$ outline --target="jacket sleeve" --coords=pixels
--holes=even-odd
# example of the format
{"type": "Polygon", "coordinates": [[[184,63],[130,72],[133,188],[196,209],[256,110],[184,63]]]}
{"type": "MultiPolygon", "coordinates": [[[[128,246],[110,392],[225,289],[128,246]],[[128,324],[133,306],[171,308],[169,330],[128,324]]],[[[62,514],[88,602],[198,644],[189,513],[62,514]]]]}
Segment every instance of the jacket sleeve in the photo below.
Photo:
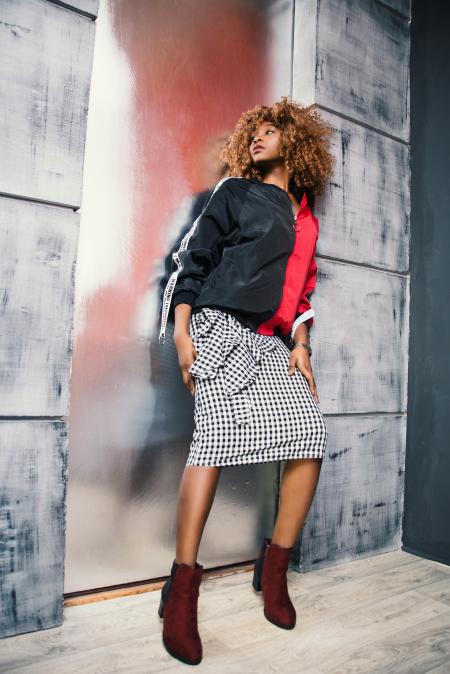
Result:
{"type": "Polygon", "coordinates": [[[313,323],[314,310],[311,306],[309,299],[309,297],[316,287],[317,271],[318,267],[315,258],[316,245],[315,245],[312,257],[310,262],[305,281],[303,290],[297,308],[297,316],[292,326],[291,335],[292,340],[294,339],[295,331],[300,323],[305,322],[310,330],[313,323]]]}
{"type": "Polygon", "coordinates": [[[217,183],[206,202],[201,212],[183,238],[178,249],[172,255],[174,269],[165,288],[162,303],[160,342],[164,344],[166,324],[171,302],[173,296],[173,306],[184,303],[194,306],[197,297],[200,293],[203,285],[211,272],[220,263],[225,239],[232,226],[233,220],[231,212],[228,185],[224,184],[231,178],[225,177],[217,183]]]}
{"type": "Polygon", "coordinates": [[[198,217],[182,242],[177,252],[173,254],[173,260],[178,266],[176,281],[173,293],[173,303],[174,307],[181,303],[187,303],[194,307],[196,298],[200,293],[203,285],[211,272],[219,265],[222,255],[225,237],[230,232],[231,224],[227,196],[227,188],[222,184],[218,189],[213,191],[201,213],[198,217]]]}

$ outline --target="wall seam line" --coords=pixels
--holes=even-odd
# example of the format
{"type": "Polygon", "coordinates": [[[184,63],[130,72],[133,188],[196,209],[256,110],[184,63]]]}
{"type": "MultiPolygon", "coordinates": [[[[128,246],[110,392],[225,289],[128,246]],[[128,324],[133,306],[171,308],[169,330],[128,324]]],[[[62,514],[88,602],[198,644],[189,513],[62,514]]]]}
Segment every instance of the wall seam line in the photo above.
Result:
{"type": "Polygon", "coordinates": [[[74,6],[68,3],[65,3],[60,0],[40,0],[48,4],[52,4],[53,5],[69,11],[74,14],[95,22],[97,18],[97,16],[74,6]]]}
{"type": "Polygon", "coordinates": [[[316,102],[314,105],[324,111],[363,127],[404,145],[410,148],[410,141],[406,140],[394,135],[365,122],[323,105],[323,104],[316,102]]]}

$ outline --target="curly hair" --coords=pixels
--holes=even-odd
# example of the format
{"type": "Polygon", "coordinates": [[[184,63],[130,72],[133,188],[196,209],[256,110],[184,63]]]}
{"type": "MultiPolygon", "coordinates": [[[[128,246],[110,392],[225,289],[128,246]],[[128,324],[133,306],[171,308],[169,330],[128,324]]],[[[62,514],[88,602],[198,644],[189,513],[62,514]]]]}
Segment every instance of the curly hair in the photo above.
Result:
{"type": "Polygon", "coordinates": [[[249,178],[255,177],[262,180],[263,173],[259,167],[253,164],[249,149],[252,136],[259,125],[264,122],[270,122],[281,130],[280,147],[280,154],[284,159],[289,175],[289,187],[294,194],[298,195],[305,191],[311,196],[323,193],[327,180],[334,174],[333,167],[336,160],[330,151],[330,138],[334,132],[331,125],[324,121],[313,105],[304,107],[283,95],[280,100],[269,106],[259,104],[247,111],[242,113],[221,151],[220,158],[228,167],[230,176],[249,178]]]}

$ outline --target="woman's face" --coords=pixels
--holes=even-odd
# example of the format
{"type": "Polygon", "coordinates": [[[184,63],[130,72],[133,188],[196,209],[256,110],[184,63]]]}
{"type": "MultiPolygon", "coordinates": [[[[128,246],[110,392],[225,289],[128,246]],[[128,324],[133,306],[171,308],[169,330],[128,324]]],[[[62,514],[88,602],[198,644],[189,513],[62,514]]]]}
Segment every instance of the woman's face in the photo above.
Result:
{"type": "Polygon", "coordinates": [[[259,165],[269,161],[280,160],[280,150],[281,130],[271,123],[267,122],[262,122],[255,130],[250,139],[250,144],[249,149],[253,163],[259,165]]]}

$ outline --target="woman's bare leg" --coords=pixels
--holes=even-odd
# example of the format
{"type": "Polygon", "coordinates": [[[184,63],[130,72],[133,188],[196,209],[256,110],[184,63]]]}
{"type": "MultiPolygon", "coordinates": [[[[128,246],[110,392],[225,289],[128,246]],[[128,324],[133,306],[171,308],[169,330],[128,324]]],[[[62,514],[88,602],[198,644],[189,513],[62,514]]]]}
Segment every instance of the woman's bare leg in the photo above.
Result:
{"type": "Polygon", "coordinates": [[[218,482],[221,472],[221,467],[186,466],[180,482],[177,509],[176,563],[184,563],[194,566],[196,561],[202,535],[215,495],[218,482]]]}
{"type": "Polygon", "coordinates": [[[282,547],[290,547],[294,545],[299,532],[305,521],[314,497],[321,470],[322,459],[287,459],[283,472],[280,489],[280,497],[279,508],[271,542],[282,547]]]}

